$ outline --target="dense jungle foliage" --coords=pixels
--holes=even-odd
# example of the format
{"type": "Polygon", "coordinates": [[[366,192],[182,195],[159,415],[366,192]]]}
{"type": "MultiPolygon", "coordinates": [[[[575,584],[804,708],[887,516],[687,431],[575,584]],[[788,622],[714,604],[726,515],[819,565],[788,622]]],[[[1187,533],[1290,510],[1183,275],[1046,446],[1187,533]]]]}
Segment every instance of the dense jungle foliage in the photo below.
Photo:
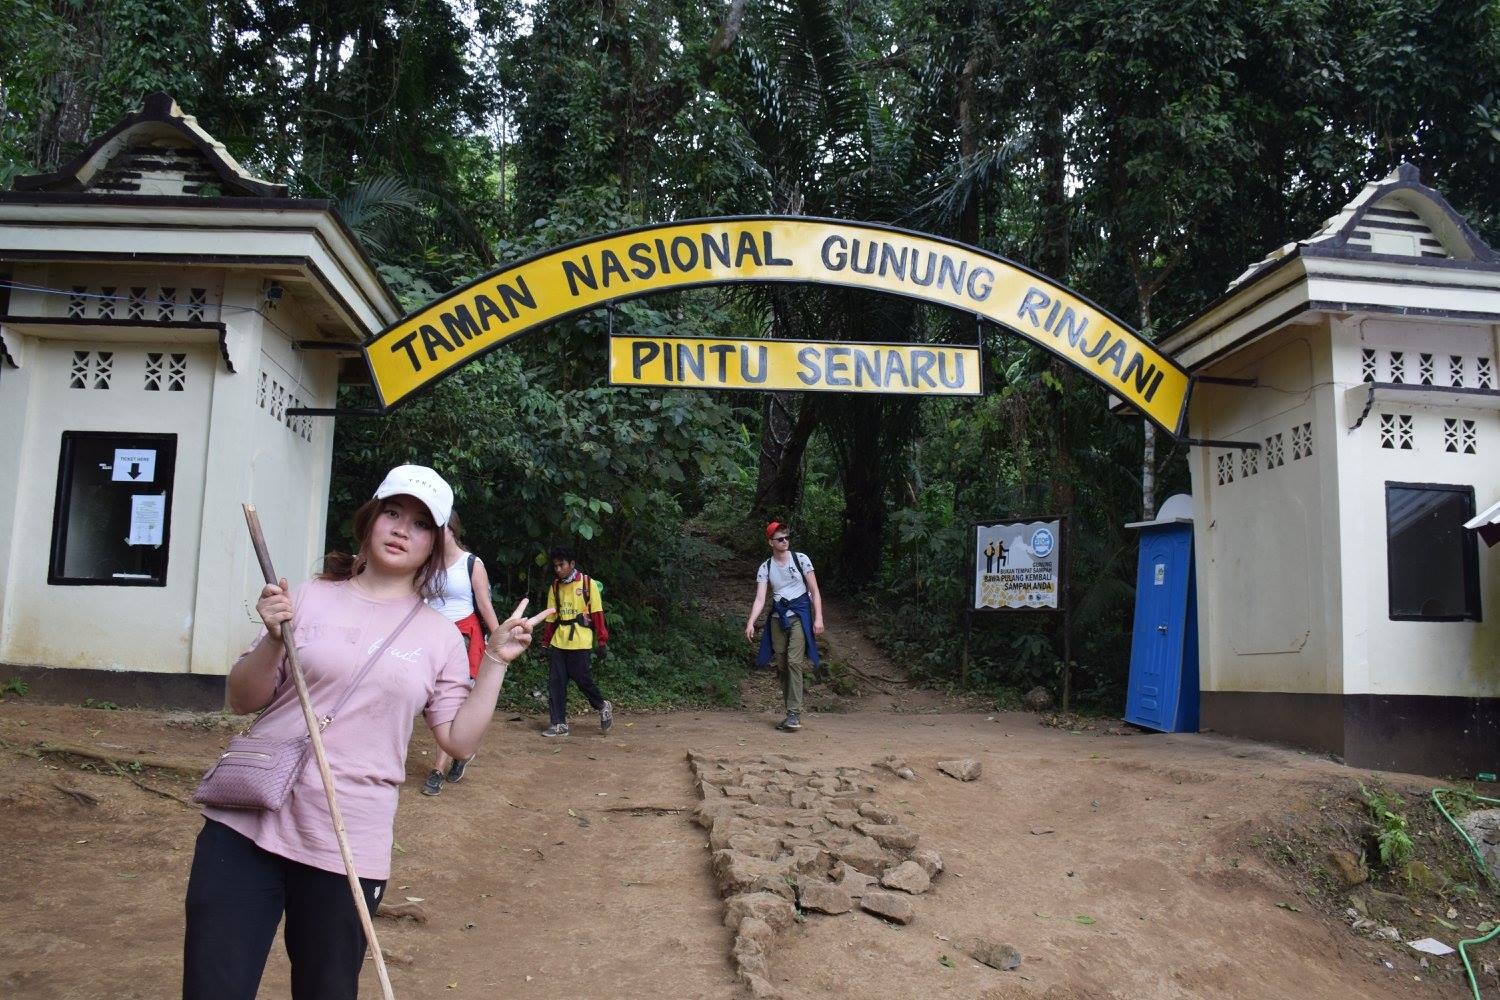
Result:
{"type": "MultiPolygon", "coordinates": [[[[1367,182],[1410,160],[1492,244],[1500,239],[1500,3],[1477,0],[926,0],[717,0],[710,4],[665,0],[0,0],[0,180],[53,167],[156,89],[168,90],[243,163],[306,197],[332,198],[408,308],[487,270],[542,248],[631,225],[707,215],[774,212],[877,221],[960,239],[1040,269],[1156,337],[1192,316],[1253,260],[1317,228],[1367,182]]],[[[499,601],[541,592],[540,556],[553,540],[576,540],[587,568],[607,583],[616,645],[603,682],[637,703],[731,702],[747,653],[729,629],[694,611],[722,547],[760,558],[766,517],[792,518],[827,590],[864,598],[874,634],[921,679],[957,684],[969,523],[981,516],[1050,512],[1072,517],[1075,691],[1084,702],[1118,711],[1128,664],[1135,539],[1120,526],[1187,483],[1183,448],[1106,414],[1102,391],[1021,340],[984,328],[990,394],[966,401],[642,391],[608,387],[604,370],[606,316],[582,316],[484,358],[388,419],[339,421],[330,535],[392,462],[427,461],[453,479],[472,545],[491,565],[499,601]]],[[[620,306],[616,331],[971,343],[974,320],[893,298],[829,289],[763,289],[667,295],[620,306]]],[[[1002,699],[1038,683],[1057,688],[1062,644],[1057,617],[1031,616],[976,626],[967,684],[1002,699]]],[[[367,387],[345,387],[348,405],[368,404],[367,387]]]]}

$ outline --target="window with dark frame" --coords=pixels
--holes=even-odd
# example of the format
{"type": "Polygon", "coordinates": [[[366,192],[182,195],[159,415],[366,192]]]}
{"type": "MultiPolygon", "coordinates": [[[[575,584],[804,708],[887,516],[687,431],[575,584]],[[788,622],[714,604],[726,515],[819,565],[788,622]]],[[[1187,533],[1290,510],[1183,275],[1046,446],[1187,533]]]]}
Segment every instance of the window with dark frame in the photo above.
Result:
{"type": "Polygon", "coordinates": [[[166,586],[171,512],[177,439],[175,434],[63,431],[48,576],[49,585],[166,586]]]}
{"type": "Polygon", "coordinates": [[[1473,534],[1462,527],[1475,514],[1475,494],[1472,486],[1386,482],[1386,498],[1389,616],[1393,620],[1438,621],[1480,621],[1481,617],[1477,545],[1473,534]]]}

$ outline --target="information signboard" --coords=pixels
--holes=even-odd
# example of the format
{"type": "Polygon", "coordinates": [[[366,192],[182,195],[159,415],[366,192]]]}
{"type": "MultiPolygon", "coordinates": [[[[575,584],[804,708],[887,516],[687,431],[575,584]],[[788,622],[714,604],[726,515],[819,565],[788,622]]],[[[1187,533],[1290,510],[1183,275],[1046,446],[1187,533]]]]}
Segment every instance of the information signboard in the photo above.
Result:
{"type": "Polygon", "coordinates": [[[974,535],[972,609],[976,611],[1005,610],[1057,610],[1061,609],[1063,523],[1061,518],[1038,520],[999,520],[977,524],[974,535]]]}

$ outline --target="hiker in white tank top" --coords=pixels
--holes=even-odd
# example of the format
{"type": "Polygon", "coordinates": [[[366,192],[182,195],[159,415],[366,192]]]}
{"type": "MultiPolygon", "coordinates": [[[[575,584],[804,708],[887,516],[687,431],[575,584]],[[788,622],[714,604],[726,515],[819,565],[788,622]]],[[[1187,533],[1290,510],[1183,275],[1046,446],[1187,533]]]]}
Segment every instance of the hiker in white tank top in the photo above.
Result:
{"type": "MultiPolygon", "coordinates": [[[[455,625],[464,638],[468,648],[471,682],[477,677],[486,634],[498,630],[499,624],[490,598],[490,582],[483,563],[462,544],[462,528],[457,512],[453,510],[443,531],[442,541],[446,569],[442,575],[442,593],[427,603],[455,625]]],[[[462,778],[470,760],[456,761],[440,750],[434,768],[424,783],[422,792],[427,795],[439,795],[445,782],[456,782],[462,778]]]]}
{"type": "Polygon", "coordinates": [[[476,589],[473,585],[469,568],[470,560],[479,561],[469,553],[461,551],[458,559],[447,566],[444,574],[441,594],[427,602],[449,621],[455,624],[475,613],[474,597],[476,589]]]}

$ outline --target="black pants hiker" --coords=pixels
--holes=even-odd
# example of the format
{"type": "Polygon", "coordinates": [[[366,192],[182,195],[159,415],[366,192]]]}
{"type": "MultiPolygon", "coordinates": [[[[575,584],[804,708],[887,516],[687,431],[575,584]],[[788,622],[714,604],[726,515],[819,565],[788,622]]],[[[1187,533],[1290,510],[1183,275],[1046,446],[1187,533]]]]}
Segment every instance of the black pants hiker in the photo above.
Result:
{"type": "Polygon", "coordinates": [[[597,710],[603,706],[604,699],[591,674],[590,668],[592,653],[591,649],[571,650],[558,649],[554,646],[548,649],[549,661],[549,698],[550,720],[553,725],[566,723],[566,706],[569,680],[573,681],[585,695],[590,705],[597,710]]]}
{"type": "MultiPolygon", "coordinates": [[[[254,1000],[279,921],[286,915],[284,942],[291,964],[291,995],[294,1000],[354,1000],[367,944],[345,874],[327,872],[265,851],[244,835],[209,819],[198,836],[187,892],[183,979],[183,1000],[254,1000]]],[[[373,915],[386,881],[361,878],[367,905],[373,915]]]]}

